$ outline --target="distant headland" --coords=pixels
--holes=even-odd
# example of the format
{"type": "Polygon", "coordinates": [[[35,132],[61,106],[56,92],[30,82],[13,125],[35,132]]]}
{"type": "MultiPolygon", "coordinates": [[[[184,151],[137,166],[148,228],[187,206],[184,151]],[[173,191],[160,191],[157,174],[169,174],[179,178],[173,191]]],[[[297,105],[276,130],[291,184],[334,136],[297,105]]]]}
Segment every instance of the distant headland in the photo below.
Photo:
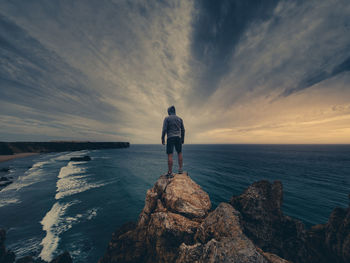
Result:
{"type": "Polygon", "coordinates": [[[126,148],[130,146],[130,142],[101,142],[79,141],[51,141],[49,142],[0,142],[0,161],[9,160],[18,157],[22,157],[37,153],[61,152],[68,151],[93,150],[100,149],[107,149],[126,148]]]}

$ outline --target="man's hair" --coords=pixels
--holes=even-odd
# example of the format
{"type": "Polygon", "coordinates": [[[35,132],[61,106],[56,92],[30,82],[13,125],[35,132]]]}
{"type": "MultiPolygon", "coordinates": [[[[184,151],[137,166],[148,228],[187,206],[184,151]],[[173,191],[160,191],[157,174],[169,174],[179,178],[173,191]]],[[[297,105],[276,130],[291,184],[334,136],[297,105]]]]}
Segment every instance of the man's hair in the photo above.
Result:
{"type": "Polygon", "coordinates": [[[175,105],[174,107],[173,105],[168,108],[168,113],[169,115],[174,114],[176,114],[175,105]]]}

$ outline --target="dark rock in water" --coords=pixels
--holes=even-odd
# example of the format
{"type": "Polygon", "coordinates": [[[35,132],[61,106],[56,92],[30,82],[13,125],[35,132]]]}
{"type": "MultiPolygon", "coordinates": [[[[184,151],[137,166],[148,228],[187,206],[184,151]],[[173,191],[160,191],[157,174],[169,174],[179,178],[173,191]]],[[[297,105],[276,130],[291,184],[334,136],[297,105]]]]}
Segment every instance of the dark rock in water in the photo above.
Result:
{"type": "Polygon", "coordinates": [[[10,168],[6,167],[5,168],[1,168],[0,171],[0,172],[4,172],[5,173],[9,172],[10,168]]]}
{"type": "Polygon", "coordinates": [[[0,181],[0,190],[5,187],[13,183],[14,182],[7,180],[9,181],[0,181]]]}
{"type": "Polygon", "coordinates": [[[90,161],[91,159],[91,157],[89,156],[86,156],[82,157],[72,157],[71,156],[70,161],[90,161]]]}
{"type": "Polygon", "coordinates": [[[50,262],[51,263],[71,263],[73,262],[71,257],[69,253],[69,251],[68,253],[67,251],[63,253],[50,262]]]}
{"type": "Polygon", "coordinates": [[[9,181],[9,178],[2,176],[4,177],[0,177],[0,182],[3,181],[9,181]]]}
{"type": "Polygon", "coordinates": [[[15,254],[12,252],[6,249],[5,244],[6,236],[6,232],[4,229],[0,229],[0,262],[3,263],[11,263],[15,262],[15,254]]]}
{"type": "MultiPolygon", "coordinates": [[[[176,174],[174,178],[160,177],[153,187],[147,191],[144,207],[139,217],[137,224],[127,223],[114,233],[104,256],[99,262],[103,263],[118,262],[143,262],[147,263],[168,262],[175,262],[179,263],[190,262],[244,262],[248,263],[259,262],[263,263],[274,262],[278,263],[287,262],[282,259],[278,261],[271,261],[244,235],[240,221],[240,213],[227,203],[222,203],[213,211],[209,213],[211,203],[208,194],[201,189],[187,174],[176,174]]],[[[280,258],[275,255],[275,260],[280,258]]]]}
{"type": "Polygon", "coordinates": [[[33,258],[32,256],[26,256],[21,258],[17,260],[16,259],[16,263],[36,263],[36,262],[33,258]]]}

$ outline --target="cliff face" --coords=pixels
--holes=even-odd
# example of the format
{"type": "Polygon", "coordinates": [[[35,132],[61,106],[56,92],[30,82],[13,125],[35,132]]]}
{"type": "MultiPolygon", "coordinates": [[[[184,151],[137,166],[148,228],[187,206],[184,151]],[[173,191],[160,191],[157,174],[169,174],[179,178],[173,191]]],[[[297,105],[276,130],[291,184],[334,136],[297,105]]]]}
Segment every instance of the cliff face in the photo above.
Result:
{"type": "Polygon", "coordinates": [[[275,255],[267,253],[256,247],[250,239],[244,234],[241,223],[240,213],[227,203],[221,203],[214,211],[210,212],[211,204],[209,197],[187,174],[176,174],[173,178],[169,179],[164,176],[160,177],[153,187],[147,191],[145,205],[139,217],[137,224],[127,224],[115,232],[104,256],[99,262],[101,263],[118,262],[245,262],[288,262],[275,255]]]}
{"type": "Polygon", "coordinates": [[[0,155],[7,155],[17,153],[29,152],[40,153],[52,152],[75,151],[86,150],[105,149],[124,148],[129,147],[129,142],[70,142],[66,142],[61,142],[0,142],[0,155]]]}
{"type": "Polygon", "coordinates": [[[281,182],[277,181],[272,184],[267,181],[259,181],[250,186],[239,196],[233,196],[230,201],[231,205],[241,213],[242,217],[242,223],[244,231],[253,242],[262,249],[279,255],[294,262],[303,262],[307,253],[305,249],[305,242],[306,234],[303,223],[287,216],[283,215],[281,208],[283,200],[283,191],[281,182]]]}
{"type": "Polygon", "coordinates": [[[328,262],[343,263],[350,262],[350,208],[347,209],[337,208],[332,212],[327,223],[325,224],[313,226],[310,230],[305,230],[304,224],[300,221],[284,215],[281,210],[283,195],[282,184],[278,181],[271,184],[265,180],[251,184],[240,196],[233,196],[230,202],[242,215],[242,223],[244,231],[253,242],[264,250],[270,252],[275,253],[284,258],[292,261],[296,263],[330,263],[328,262]]]}
{"type": "Polygon", "coordinates": [[[0,262],[3,263],[10,263],[14,262],[15,258],[15,254],[12,252],[7,250],[5,246],[6,233],[5,230],[1,229],[0,230],[0,262]]]}

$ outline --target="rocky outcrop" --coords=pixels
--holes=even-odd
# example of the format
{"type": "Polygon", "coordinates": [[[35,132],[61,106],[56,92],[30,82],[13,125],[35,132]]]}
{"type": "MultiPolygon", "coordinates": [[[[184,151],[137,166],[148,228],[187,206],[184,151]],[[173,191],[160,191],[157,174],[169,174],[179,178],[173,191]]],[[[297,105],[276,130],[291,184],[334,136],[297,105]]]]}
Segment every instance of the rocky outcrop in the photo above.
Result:
{"type": "Polygon", "coordinates": [[[233,196],[230,202],[234,208],[240,212],[242,217],[242,224],[244,232],[256,245],[265,251],[265,256],[268,257],[266,253],[271,252],[296,263],[325,263],[330,262],[343,263],[350,262],[350,208],[346,209],[336,208],[332,213],[327,224],[317,225],[308,230],[305,229],[304,224],[300,221],[292,218],[283,214],[281,209],[283,198],[283,191],[281,182],[277,181],[271,184],[267,181],[259,181],[250,186],[239,196],[233,196]]]}
{"type": "Polygon", "coordinates": [[[232,206],[240,212],[242,216],[242,225],[247,236],[259,247],[265,251],[277,254],[294,262],[301,262],[306,256],[305,244],[306,234],[303,223],[284,215],[281,209],[283,198],[283,190],[281,182],[277,181],[271,184],[267,181],[260,181],[254,183],[250,186],[239,196],[233,196],[230,202],[232,206]]]}
{"type": "Polygon", "coordinates": [[[115,233],[105,255],[99,262],[174,262],[178,254],[179,247],[182,242],[193,244],[193,238],[200,223],[208,213],[211,207],[211,203],[208,195],[185,174],[180,174],[171,179],[165,176],[161,176],[152,188],[147,191],[144,209],[143,209],[135,226],[131,224],[125,226],[120,230],[115,233]]]}
{"type": "Polygon", "coordinates": [[[58,256],[49,263],[71,263],[73,262],[71,257],[69,253],[70,252],[65,251],[67,252],[65,252],[58,256]]]}
{"type": "MultiPolygon", "coordinates": [[[[252,241],[248,239],[241,229],[240,213],[227,203],[221,203],[216,209],[207,216],[198,228],[195,237],[196,243],[193,245],[187,245],[183,242],[180,248],[179,255],[176,261],[177,263],[206,262],[253,262],[262,263],[273,262],[263,255],[263,251],[256,248],[252,241]]],[[[287,262],[280,259],[280,261],[274,261],[277,262],[287,262]]],[[[279,259],[276,255],[276,260],[279,259]]]]}
{"type": "Polygon", "coordinates": [[[6,249],[5,244],[6,235],[6,231],[4,229],[0,229],[0,262],[3,263],[13,263],[15,259],[15,254],[12,252],[6,249]]]}
{"type": "Polygon", "coordinates": [[[221,203],[215,210],[210,212],[211,204],[208,194],[201,189],[187,174],[176,174],[174,178],[160,177],[153,187],[147,191],[145,205],[136,224],[128,223],[115,232],[104,256],[99,263],[120,262],[175,262],[179,263],[192,262],[287,262],[275,255],[274,261],[270,260],[267,254],[258,248],[245,235],[241,226],[240,213],[227,203],[221,203]]]}
{"type": "Polygon", "coordinates": [[[350,262],[350,206],[348,209],[338,208],[334,209],[329,218],[328,223],[314,226],[307,232],[307,246],[309,253],[307,262],[314,263],[318,262],[323,263],[330,262],[341,263],[350,262]]]}
{"type": "Polygon", "coordinates": [[[67,141],[56,141],[54,142],[0,142],[0,155],[9,155],[17,153],[41,153],[54,152],[75,151],[86,150],[105,149],[126,148],[130,146],[129,142],[101,142],[67,141]]]}
{"type": "Polygon", "coordinates": [[[3,176],[4,177],[0,177],[0,191],[5,187],[14,182],[12,181],[7,177],[3,176]]]}
{"type": "Polygon", "coordinates": [[[91,159],[91,157],[87,155],[86,156],[78,157],[72,157],[71,156],[70,161],[80,162],[78,161],[90,161],[91,159]]]}

